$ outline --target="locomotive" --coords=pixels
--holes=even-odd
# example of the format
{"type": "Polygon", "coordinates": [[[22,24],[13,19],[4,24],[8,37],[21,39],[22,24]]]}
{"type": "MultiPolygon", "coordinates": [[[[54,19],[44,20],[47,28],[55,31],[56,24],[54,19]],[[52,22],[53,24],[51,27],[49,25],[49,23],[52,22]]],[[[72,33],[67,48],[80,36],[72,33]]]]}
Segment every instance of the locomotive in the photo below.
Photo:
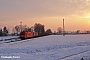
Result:
{"type": "Polygon", "coordinates": [[[34,36],[34,33],[32,32],[28,32],[24,31],[20,33],[20,38],[23,39],[29,38],[34,36]]]}
{"type": "Polygon", "coordinates": [[[45,36],[45,33],[40,33],[34,32],[24,31],[20,33],[20,39],[22,40],[30,38],[34,38],[38,37],[45,36]]]}

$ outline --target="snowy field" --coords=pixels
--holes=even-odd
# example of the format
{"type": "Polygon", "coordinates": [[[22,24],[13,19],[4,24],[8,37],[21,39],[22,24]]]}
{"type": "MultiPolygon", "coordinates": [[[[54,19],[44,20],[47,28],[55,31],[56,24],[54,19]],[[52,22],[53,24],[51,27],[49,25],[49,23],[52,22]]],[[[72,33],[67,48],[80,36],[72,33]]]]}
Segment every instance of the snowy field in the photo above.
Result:
{"type": "Polygon", "coordinates": [[[2,36],[1,35],[0,40],[3,40],[13,38],[17,38],[19,36],[2,36]]]}
{"type": "Polygon", "coordinates": [[[84,60],[90,60],[90,36],[89,34],[87,35],[68,35],[64,36],[58,35],[54,35],[42,37],[31,39],[29,39],[21,41],[8,43],[4,43],[0,44],[0,60],[81,60],[81,58],[84,58],[84,60]],[[4,57],[9,57],[7,58],[4,57]]]}

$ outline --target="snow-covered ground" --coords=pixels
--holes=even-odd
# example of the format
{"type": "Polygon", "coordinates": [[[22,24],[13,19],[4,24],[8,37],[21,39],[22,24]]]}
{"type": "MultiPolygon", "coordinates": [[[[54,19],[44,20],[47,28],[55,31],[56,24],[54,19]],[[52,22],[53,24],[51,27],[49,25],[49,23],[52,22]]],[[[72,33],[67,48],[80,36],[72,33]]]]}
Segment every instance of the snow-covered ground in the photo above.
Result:
{"type": "Polygon", "coordinates": [[[42,37],[30,39],[25,40],[16,42],[8,43],[6,43],[0,44],[0,60],[81,60],[79,59],[84,58],[84,60],[90,60],[90,36],[89,34],[87,35],[68,35],[64,36],[58,35],[54,35],[42,37]],[[5,56],[10,57],[10,56],[14,58],[5,58],[5,56]],[[18,58],[15,58],[16,57],[18,58]]]}
{"type": "MultiPolygon", "coordinates": [[[[4,41],[4,44],[6,42],[7,43],[11,42],[12,41],[10,40],[15,41],[15,38],[19,38],[20,37],[18,36],[0,36],[0,43],[1,45],[4,41]]],[[[19,39],[19,40],[20,40],[21,39],[19,39]]]]}
{"type": "Polygon", "coordinates": [[[13,38],[17,38],[19,36],[2,36],[1,35],[0,40],[3,40],[13,38]]]}

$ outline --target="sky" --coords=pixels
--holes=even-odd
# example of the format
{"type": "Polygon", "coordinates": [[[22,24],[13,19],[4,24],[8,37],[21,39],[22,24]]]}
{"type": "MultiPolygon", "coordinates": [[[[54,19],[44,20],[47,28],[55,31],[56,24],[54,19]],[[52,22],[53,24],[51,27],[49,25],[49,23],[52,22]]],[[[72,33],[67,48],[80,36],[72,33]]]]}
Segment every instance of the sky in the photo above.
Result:
{"type": "Polygon", "coordinates": [[[0,28],[4,27],[5,26],[9,27],[7,28],[12,28],[16,25],[19,25],[21,21],[23,25],[32,26],[36,23],[40,23],[44,25],[45,25],[45,29],[48,29],[49,28],[53,30],[54,31],[56,31],[58,27],[62,27],[62,21],[64,18],[65,22],[65,30],[69,31],[82,30],[90,30],[90,0],[0,0],[0,28]]]}

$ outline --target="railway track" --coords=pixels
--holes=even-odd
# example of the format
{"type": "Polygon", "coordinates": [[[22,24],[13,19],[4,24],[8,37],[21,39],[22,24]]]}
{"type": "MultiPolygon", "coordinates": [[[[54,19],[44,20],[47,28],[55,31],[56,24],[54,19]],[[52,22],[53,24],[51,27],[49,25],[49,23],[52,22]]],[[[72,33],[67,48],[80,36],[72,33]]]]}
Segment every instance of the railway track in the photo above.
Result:
{"type": "MultiPolygon", "coordinates": [[[[45,36],[36,36],[28,38],[22,40],[22,39],[19,38],[21,37],[16,38],[12,38],[8,39],[0,40],[0,44],[7,43],[15,42],[20,41],[27,40],[27,39],[31,39],[36,38],[43,37],[45,36]]],[[[48,36],[47,34],[46,36],[48,36]]],[[[30,40],[30,41],[31,41],[32,40],[30,40]]]]}
{"type": "Polygon", "coordinates": [[[8,43],[13,42],[20,41],[22,40],[18,37],[19,38],[12,38],[1,40],[0,39],[0,44],[4,43],[8,43]]]}

